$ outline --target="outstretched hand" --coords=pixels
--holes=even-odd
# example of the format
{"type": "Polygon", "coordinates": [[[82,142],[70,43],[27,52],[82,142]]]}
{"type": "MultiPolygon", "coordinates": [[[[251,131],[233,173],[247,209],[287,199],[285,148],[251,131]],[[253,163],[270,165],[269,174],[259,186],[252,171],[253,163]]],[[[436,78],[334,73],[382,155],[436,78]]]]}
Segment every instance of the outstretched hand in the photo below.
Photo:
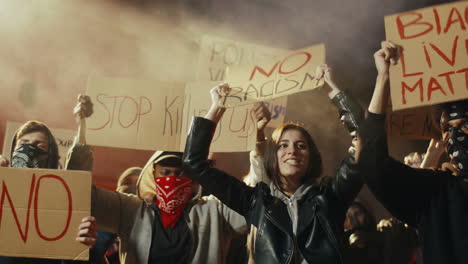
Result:
{"type": "Polygon", "coordinates": [[[83,118],[87,118],[90,117],[93,113],[93,105],[89,96],[79,94],[77,98],[77,104],[74,109],[73,113],[78,124],[83,118]]]}
{"type": "Polygon", "coordinates": [[[400,52],[402,48],[398,45],[390,41],[382,41],[381,44],[381,49],[374,53],[374,59],[376,67],[377,70],[379,74],[388,74],[389,70],[390,64],[396,65],[399,58],[400,52]]]}
{"type": "Polygon", "coordinates": [[[96,224],[96,220],[95,218],[91,216],[87,216],[81,220],[81,224],[79,226],[79,230],[77,234],[76,241],[77,241],[91,248],[95,246],[97,238],[96,224]]]}

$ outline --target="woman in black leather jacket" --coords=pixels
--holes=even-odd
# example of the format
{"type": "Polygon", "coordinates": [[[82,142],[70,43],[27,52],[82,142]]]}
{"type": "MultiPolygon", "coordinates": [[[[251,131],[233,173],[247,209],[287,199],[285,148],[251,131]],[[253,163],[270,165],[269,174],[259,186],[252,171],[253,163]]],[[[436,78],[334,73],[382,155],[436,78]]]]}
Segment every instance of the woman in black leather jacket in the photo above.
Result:
{"type": "Polygon", "coordinates": [[[322,169],[321,156],[308,132],[300,125],[292,123],[285,123],[274,131],[269,154],[265,156],[267,173],[271,180],[270,185],[260,182],[253,188],[219,170],[210,167],[207,161],[209,146],[217,124],[225,110],[218,106],[218,101],[229,89],[227,83],[211,89],[212,106],[205,118],[195,117],[187,142],[183,161],[190,171],[190,177],[202,185],[205,190],[214,195],[225,204],[245,217],[250,228],[249,242],[250,260],[257,263],[342,263],[341,255],[343,224],[346,210],[361,188],[363,182],[357,171],[353,157],[349,157],[343,161],[334,178],[321,177],[322,169]]]}

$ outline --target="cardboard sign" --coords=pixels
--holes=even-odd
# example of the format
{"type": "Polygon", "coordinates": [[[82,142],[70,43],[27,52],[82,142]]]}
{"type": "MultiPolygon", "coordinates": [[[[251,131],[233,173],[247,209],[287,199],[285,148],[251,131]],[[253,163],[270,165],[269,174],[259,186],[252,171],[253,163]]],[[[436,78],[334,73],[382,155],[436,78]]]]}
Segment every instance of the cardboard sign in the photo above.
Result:
{"type": "Polygon", "coordinates": [[[439,124],[434,120],[430,105],[427,107],[421,107],[401,110],[393,112],[391,110],[391,106],[389,106],[389,111],[387,111],[387,135],[392,138],[421,139],[425,139],[440,138],[440,129],[438,128],[439,124]]]}
{"type": "Polygon", "coordinates": [[[249,43],[230,40],[206,35],[202,37],[196,78],[200,81],[216,81],[220,82],[225,80],[226,68],[235,65],[253,65],[263,60],[277,56],[287,52],[287,50],[280,49],[249,43]]]}
{"type": "MultiPolygon", "coordinates": [[[[174,84],[151,81],[133,80],[118,78],[93,77],[89,79],[88,94],[94,103],[94,114],[88,119],[87,132],[87,142],[91,145],[137,149],[150,150],[183,151],[192,116],[204,116],[211,106],[210,89],[220,83],[217,82],[195,82],[185,85],[182,89],[180,84],[174,84]]],[[[219,124],[211,148],[212,152],[232,152],[249,151],[254,148],[256,137],[256,131],[255,120],[251,110],[254,104],[240,107],[228,109],[219,124]]],[[[268,102],[271,109],[273,122],[283,122],[285,113],[287,98],[268,102]]]]}
{"type": "Polygon", "coordinates": [[[275,128],[282,124],[284,120],[286,113],[287,106],[287,102],[288,96],[283,96],[285,97],[281,97],[265,101],[269,110],[270,110],[271,115],[271,119],[269,123],[268,122],[267,127],[275,128]]]}
{"type": "MultiPolygon", "coordinates": [[[[256,138],[256,128],[254,118],[251,111],[252,105],[227,109],[222,118],[218,124],[211,146],[210,151],[215,152],[232,152],[249,151],[254,149],[256,138]]],[[[184,110],[185,121],[183,127],[183,131],[181,143],[181,152],[184,148],[187,134],[190,128],[191,122],[193,116],[204,116],[208,111],[211,105],[211,100],[209,96],[210,89],[218,84],[218,82],[196,82],[187,84],[186,89],[186,102],[184,110]]]]}
{"type": "MultiPolygon", "coordinates": [[[[72,145],[77,132],[73,130],[52,128],[48,128],[52,131],[51,132],[55,139],[58,146],[59,155],[60,159],[59,160],[59,164],[60,168],[64,168],[65,164],[65,160],[69,149],[72,145]]],[[[2,154],[9,158],[10,158],[12,141],[15,134],[18,129],[23,123],[7,121],[4,141],[3,150],[2,154]]]]}
{"type": "Polygon", "coordinates": [[[323,82],[312,79],[318,65],[325,63],[325,47],[322,43],[301,50],[290,52],[276,59],[272,59],[253,65],[241,65],[230,68],[226,80],[230,85],[232,89],[229,95],[224,98],[222,104],[229,107],[250,104],[257,101],[262,101],[309,90],[322,86],[323,82]]]}
{"type": "Polygon", "coordinates": [[[184,84],[142,80],[134,80],[119,78],[91,77],[88,82],[87,94],[91,97],[94,105],[94,113],[87,121],[87,140],[90,145],[94,145],[149,150],[167,150],[178,151],[182,125],[182,118],[185,88],[184,84]]]}
{"type": "Polygon", "coordinates": [[[0,256],[26,257],[79,260],[88,260],[89,253],[88,248],[75,240],[77,229],[82,218],[90,215],[91,177],[91,172],[55,170],[33,169],[0,168],[0,256]]]}
{"type": "Polygon", "coordinates": [[[462,1],[425,8],[385,17],[386,37],[390,40],[404,47],[398,64],[390,67],[390,75],[391,93],[394,110],[409,108],[418,106],[434,104],[468,98],[468,22],[467,18],[468,2],[462,1]]]}

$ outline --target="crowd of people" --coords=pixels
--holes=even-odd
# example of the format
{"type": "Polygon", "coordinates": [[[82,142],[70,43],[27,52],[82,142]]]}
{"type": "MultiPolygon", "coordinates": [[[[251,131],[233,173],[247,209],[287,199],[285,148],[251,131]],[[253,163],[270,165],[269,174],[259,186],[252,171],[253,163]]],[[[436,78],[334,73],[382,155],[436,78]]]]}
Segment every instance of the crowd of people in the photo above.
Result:
{"type": "MultiPolygon", "coordinates": [[[[205,117],[194,117],[184,152],[156,151],[143,168],[131,167],[121,174],[115,192],[92,186],[91,216],[85,217],[79,226],[76,240],[92,248],[89,263],[362,263],[467,263],[468,235],[468,147],[466,137],[468,130],[468,99],[438,105],[442,140],[432,140],[424,157],[414,154],[409,155],[404,164],[389,156],[385,127],[385,118],[389,93],[389,66],[398,63],[399,46],[389,41],[383,41],[379,50],[373,54],[378,73],[372,98],[366,111],[335,84],[332,69],[326,65],[319,66],[314,76],[316,80],[324,80],[328,95],[339,111],[337,122],[341,121],[350,134],[350,151],[331,178],[323,175],[322,156],[311,134],[300,124],[288,122],[277,127],[270,136],[264,130],[271,118],[268,108],[262,103],[257,103],[253,108],[257,130],[257,144],[250,154],[250,172],[242,181],[215,167],[209,159],[210,145],[216,127],[226,109],[220,106],[219,100],[230,92],[229,84],[223,83],[210,90],[212,105],[205,117]],[[379,202],[394,216],[390,219],[382,219],[378,225],[371,210],[356,197],[364,184],[368,186],[379,202]],[[439,166],[439,159],[445,150],[449,161],[439,166]]],[[[0,166],[19,168],[43,168],[58,169],[58,149],[54,137],[46,125],[37,121],[28,121],[14,135],[10,157],[0,156],[0,166]]],[[[93,170],[93,153],[84,136],[84,131],[80,130],[67,156],[65,170],[93,170]]],[[[88,96],[79,96],[74,112],[78,125],[93,113],[92,102],[88,96]]],[[[0,264],[21,263],[74,263],[79,261],[5,257],[0,257],[0,264]]]]}

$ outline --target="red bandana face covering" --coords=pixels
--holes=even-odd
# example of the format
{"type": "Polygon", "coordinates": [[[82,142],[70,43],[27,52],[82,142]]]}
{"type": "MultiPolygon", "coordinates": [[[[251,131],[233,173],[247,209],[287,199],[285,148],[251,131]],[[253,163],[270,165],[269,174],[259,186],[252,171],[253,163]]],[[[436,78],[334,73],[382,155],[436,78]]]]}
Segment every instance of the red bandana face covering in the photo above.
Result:
{"type": "Polygon", "coordinates": [[[170,227],[173,228],[182,215],[183,212],[188,202],[192,196],[192,181],[188,178],[173,176],[168,176],[166,177],[158,177],[155,179],[156,187],[156,204],[160,210],[161,217],[164,228],[170,227]]]}

